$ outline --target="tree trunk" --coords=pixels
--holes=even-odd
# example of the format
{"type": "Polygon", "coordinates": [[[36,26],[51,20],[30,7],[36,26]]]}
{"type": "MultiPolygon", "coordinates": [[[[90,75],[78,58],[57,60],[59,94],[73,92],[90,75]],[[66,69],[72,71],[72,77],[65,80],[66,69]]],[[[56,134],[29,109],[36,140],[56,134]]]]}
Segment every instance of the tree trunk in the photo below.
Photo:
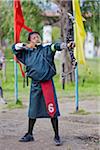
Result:
{"type": "MultiPolygon", "coordinates": [[[[72,30],[72,25],[69,21],[68,14],[67,14],[71,9],[71,1],[63,0],[63,2],[62,0],[60,4],[61,10],[61,41],[64,42],[69,42],[67,41],[71,39],[67,39],[73,36],[74,35],[70,35],[73,33],[69,32],[72,30]]],[[[66,74],[66,75],[67,76],[63,76],[63,80],[62,81],[64,85],[64,82],[69,82],[74,80],[74,72],[67,74],[67,73],[71,71],[72,70],[72,66],[70,61],[69,52],[68,53],[67,49],[64,49],[61,54],[61,68],[63,69],[61,69],[64,74],[66,74]]],[[[63,88],[64,90],[64,86],[63,84],[63,88]]],[[[72,38],[71,40],[73,40],[72,38]]]]}

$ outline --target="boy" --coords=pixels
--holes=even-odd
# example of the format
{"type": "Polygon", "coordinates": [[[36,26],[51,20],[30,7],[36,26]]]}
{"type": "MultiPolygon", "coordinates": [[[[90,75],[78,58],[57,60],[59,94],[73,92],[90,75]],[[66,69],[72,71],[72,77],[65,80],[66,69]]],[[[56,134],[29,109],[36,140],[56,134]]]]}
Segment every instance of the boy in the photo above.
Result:
{"type": "MultiPolygon", "coordinates": [[[[27,142],[32,141],[34,140],[32,132],[33,132],[33,128],[36,121],[36,118],[51,118],[51,121],[55,135],[54,138],[55,145],[61,145],[61,142],[59,134],[58,125],[58,116],[60,116],[59,108],[58,106],[56,94],[54,85],[52,77],[56,74],[56,70],[54,62],[54,57],[56,50],[60,51],[67,46],[66,45],[65,43],[58,43],[45,46],[42,45],[41,38],[39,33],[34,31],[35,32],[30,32],[28,38],[29,44],[18,43],[13,45],[12,49],[18,60],[22,62],[26,67],[27,76],[31,78],[32,79],[31,83],[30,98],[29,110],[28,115],[29,118],[28,131],[19,141],[22,142],[27,142]]],[[[71,45],[72,49],[74,47],[74,43],[72,42],[70,42],[69,44],[69,48],[71,45]]]]}

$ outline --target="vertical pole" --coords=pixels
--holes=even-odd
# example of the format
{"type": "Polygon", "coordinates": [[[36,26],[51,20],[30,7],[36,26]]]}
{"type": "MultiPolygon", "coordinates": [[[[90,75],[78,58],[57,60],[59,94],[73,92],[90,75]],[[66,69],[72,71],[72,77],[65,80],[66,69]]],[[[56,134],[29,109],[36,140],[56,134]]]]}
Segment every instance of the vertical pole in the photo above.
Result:
{"type": "Polygon", "coordinates": [[[75,71],[75,100],[76,112],[79,110],[79,99],[78,86],[78,66],[77,64],[75,71]]]}
{"type": "Polygon", "coordinates": [[[15,81],[15,100],[17,104],[18,98],[18,67],[16,61],[14,61],[14,69],[15,81]]]}
{"type": "Polygon", "coordinates": [[[62,83],[62,89],[65,90],[65,63],[62,63],[62,72],[63,76],[62,83]]]}
{"type": "MultiPolygon", "coordinates": [[[[15,58],[14,61],[14,68],[15,82],[15,98],[16,104],[18,101],[18,69],[17,62],[15,60],[17,59],[15,58]]],[[[14,41],[15,43],[18,42],[17,39],[16,34],[17,36],[16,26],[17,22],[16,24],[16,17],[17,13],[16,15],[15,4],[15,0],[14,0],[13,4],[14,14],[14,41]]],[[[17,56],[13,56],[15,57],[16,57],[17,56]]]]}
{"type": "MultiPolygon", "coordinates": [[[[79,109],[79,97],[78,84],[78,63],[75,70],[75,103],[76,113],[79,109]]],[[[74,24],[74,39],[76,44],[77,38],[76,40],[77,36],[76,38],[76,31],[77,33],[76,29],[77,31],[76,21],[74,24]]],[[[75,17],[76,19],[75,14],[75,0],[72,0],[73,10],[74,19],[75,17]]],[[[77,61],[78,59],[78,52],[75,53],[77,54],[76,59],[77,57],[77,61]]],[[[76,46],[76,50],[77,51],[77,47],[76,46]]]]}

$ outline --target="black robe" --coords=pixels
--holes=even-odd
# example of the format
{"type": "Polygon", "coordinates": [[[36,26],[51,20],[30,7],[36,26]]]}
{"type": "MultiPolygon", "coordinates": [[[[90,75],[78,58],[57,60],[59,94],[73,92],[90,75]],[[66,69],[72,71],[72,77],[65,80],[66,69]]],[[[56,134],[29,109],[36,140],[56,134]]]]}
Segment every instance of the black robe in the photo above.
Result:
{"type": "MultiPolygon", "coordinates": [[[[29,118],[41,118],[50,117],[47,112],[46,107],[46,106],[43,94],[40,83],[41,82],[49,80],[52,80],[53,87],[54,93],[54,98],[56,106],[56,110],[55,117],[60,115],[57,100],[57,98],[53,81],[52,79],[55,74],[56,74],[56,70],[54,62],[54,59],[55,51],[52,51],[51,46],[52,45],[49,45],[44,47],[41,45],[37,46],[37,48],[31,49],[25,49],[17,50],[15,49],[15,45],[13,45],[12,48],[13,52],[16,56],[22,63],[26,65],[27,76],[31,78],[32,79],[30,93],[30,97],[29,112],[28,114],[29,118]]],[[[58,43],[57,42],[54,46],[55,49],[57,50],[61,50],[60,48],[60,44],[58,43]]]]}

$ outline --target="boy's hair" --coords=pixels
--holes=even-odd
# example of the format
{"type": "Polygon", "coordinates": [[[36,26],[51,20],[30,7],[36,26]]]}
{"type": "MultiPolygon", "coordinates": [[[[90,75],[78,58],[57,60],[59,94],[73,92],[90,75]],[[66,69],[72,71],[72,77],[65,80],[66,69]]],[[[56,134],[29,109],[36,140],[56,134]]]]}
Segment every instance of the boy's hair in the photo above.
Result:
{"type": "Polygon", "coordinates": [[[34,32],[30,32],[28,35],[28,41],[30,41],[30,39],[31,35],[36,34],[38,34],[40,37],[40,33],[36,31],[32,31],[34,32]]]}

